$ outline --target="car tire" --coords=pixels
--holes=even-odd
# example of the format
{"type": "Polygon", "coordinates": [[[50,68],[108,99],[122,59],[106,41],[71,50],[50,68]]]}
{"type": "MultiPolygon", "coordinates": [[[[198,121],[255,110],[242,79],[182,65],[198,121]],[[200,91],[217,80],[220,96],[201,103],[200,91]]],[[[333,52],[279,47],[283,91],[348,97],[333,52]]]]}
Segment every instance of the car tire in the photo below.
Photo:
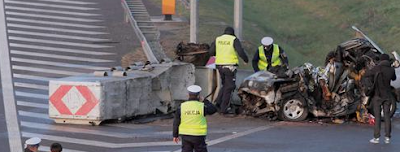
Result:
{"type": "Polygon", "coordinates": [[[296,96],[294,96],[294,97],[286,99],[282,102],[282,106],[281,106],[279,114],[279,118],[285,121],[294,121],[292,122],[302,121],[306,119],[308,115],[308,109],[305,101],[302,97],[296,96]]]}

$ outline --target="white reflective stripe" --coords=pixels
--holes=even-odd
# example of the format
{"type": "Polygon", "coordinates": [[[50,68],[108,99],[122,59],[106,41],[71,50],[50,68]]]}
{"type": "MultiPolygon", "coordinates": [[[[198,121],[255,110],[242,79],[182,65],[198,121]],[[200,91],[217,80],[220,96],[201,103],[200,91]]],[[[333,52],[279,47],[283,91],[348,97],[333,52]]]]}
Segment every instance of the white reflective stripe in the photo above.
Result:
{"type": "Polygon", "coordinates": [[[42,94],[32,93],[19,91],[15,91],[16,96],[27,97],[41,99],[47,100],[48,98],[48,94],[42,94]]]}
{"type": "Polygon", "coordinates": [[[27,38],[15,36],[9,36],[9,40],[23,41],[26,42],[34,42],[38,43],[53,44],[63,45],[79,47],[98,48],[109,48],[114,46],[101,45],[93,44],[80,43],[68,42],[61,41],[45,40],[43,39],[27,38]]]}
{"type": "Polygon", "coordinates": [[[89,19],[85,18],[69,17],[57,16],[47,15],[43,15],[27,13],[23,13],[8,11],[6,11],[6,14],[9,15],[17,16],[30,17],[40,18],[51,19],[61,20],[70,21],[87,22],[101,22],[102,20],[89,19]]]}
{"type": "Polygon", "coordinates": [[[11,54],[16,54],[30,56],[44,57],[48,58],[52,58],[68,60],[81,61],[90,62],[94,62],[98,63],[103,62],[115,62],[111,60],[98,59],[88,58],[72,56],[58,55],[42,53],[30,52],[25,51],[11,50],[11,54]]]}
{"type": "Polygon", "coordinates": [[[20,87],[34,89],[44,90],[48,90],[48,86],[35,84],[28,83],[18,82],[14,82],[14,86],[16,87],[20,87]]]}
{"type": "Polygon", "coordinates": [[[38,113],[34,112],[30,112],[21,110],[18,110],[19,115],[22,116],[37,118],[42,119],[51,120],[53,120],[49,118],[48,114],[38,113]]]}
{"type": "Polygon", "coordinates": [[[52,2],[59,3],[74,4],[84,5],[91,4],[96,4],[98,3],[88,2],[75,1],[63,0],[38,0],[36,1],[41,1],[52,2]]]}
{"type": "MultiPolygon", "coordinates": [[[[40,145],[39,147],[39,151],[44,152],[49,152],[50,148],[51,147],[40,145]]],[[[87,151],[82,151],[78,150],[68,149],[63,147],[63,150],[61,151],[66,152],[85,152],[87,151]]]]}
{"type": "Polygon", "coordinates": [[[17,101],[17,105],[19,106],[23,106],[27,107],[36,108],[48,109],[49,108],[48,104],[35,103],[22,101],[17,101]]]}
{"type": "Polygon", "coordinates": [[[11,10],[29,11],[34,12],[41,12],[45,13],[62,14],[67,15],[84,16],[100,16],[100,14],[85,13],[79,12],[64,11],[58,10],[41,9],[37,8],[20,7],[14,6],[5,6],[6,9],[11,10]]]}
{"type": "Polygon", "coordinates": [[[73,30],[61,28],[55,28],[39,26],[34,26],[19,24],[7,23],[7,26],[10,27],[20,28],[33,29],[49,31],[63,32],[68,33],[86,34],[94,35],[107,34],[109,33],[99,32],[86,31],[80,30],[73,30]]]}
{"type": "Polygon", "coordinates": [[[68,35],[55,34],[51,34],[35,32],[26,31],[12,30],[8,30],[8,33],[11,34],[31,35],[36,36],[46,37],[55,38],[68,39],[84,41],[95,42],[100,41],[98,42],[111,41],[108,39],[101,39],[89,37],[74,36],[68,35]]]}
{"type": "MultiPolygon", "coordinates": [[[[103,26],[90,25],[82,24],[72,23],[60,22],[46,21],[38,20],[24,19],[11,17],[7,17],[7,21],[11,21],[22,22],[29,23],[40,24],[49,25],[66,26],[70,27],[87,28],[93,28],[91,29],[98,28],[106,28],[103,26]]],[[[8,24],[10,24],[9,22],[8,24]]],[[[21,23],[20,25],[22,25],[21,23]]],[[[57,29],[56,27],[55,29],[57,29]]]]}
{"type": "Polygon", "coordinates": [[[36,3],[28,2],[24,1],[24,2],[9,0],[5,0],[5,3],[8,4],[17,4],[33,6],[40,6],[44,7],[61,8],[67,9],[82,10],[98,10],[98,8],[81,7],[75,6],[58,5],[42,3],[36,3]]]}
{"type": "Polygon", "coordinates": [[[76,72],[61,70],[54,70],[46,68],[37,68],[33,67],[21,66],[13,65],[12,68],[14,70],[33,71],[31,72],[45,73],[54,74],[70,76],[75,75],[82,75],[86,73],[76,72]]]}
{"type": "Polygon", "coordinates": [[[31,49],[43,50],[56,52],[73,53],[80,54],[97,55],[114,55],[114,53],[101,52],[97,52],[100,50],[92,51],[83,50],[75,49],[62,48],[50,47],[44,46],[32,45],[24,44],[14,43],[10,43],[10,47],[26,48],[31,49]]]}
{"type": "Polygon", "coordinates": [[[12,56],[11,61],[17,62],[30,63],[35,64],[48,65],[52,66],[63,67],[79,69],[99,70],[105,70],[110,69],[110,68],[94,66],[86,65],[72,64],[60,62],[45,61],[41,60],[26,59],[13,57],[12,56]]]}
{"type": "Polygon", "coordinates": [[[14,72],[13,77],[15,78],[26,79],[38,81],[42,81],[47,82],[53,79],[55,78],[52,78],[44,77],[31,75],[19,74],[15,74],[14,72]]]}

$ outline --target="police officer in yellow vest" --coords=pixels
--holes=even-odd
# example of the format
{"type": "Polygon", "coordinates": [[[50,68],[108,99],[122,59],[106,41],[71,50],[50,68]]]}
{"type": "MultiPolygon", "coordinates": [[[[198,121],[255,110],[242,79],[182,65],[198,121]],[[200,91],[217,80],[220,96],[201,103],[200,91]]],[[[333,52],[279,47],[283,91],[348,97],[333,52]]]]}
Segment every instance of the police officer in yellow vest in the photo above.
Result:
{"type": "Polygon", "coordinates": [[[204,100],[200,99],[200,95],[201,87],[196,85],[192,85],[187,88],[189,95],[189,100],[182,103],[175,113],[175,117],[173,125],[173,141],[178,144],[179,140],[178,135],[180,135],[182,139],[182,152],[193,152],[193,150],[196,152],[207,152],[207,146],[205,142],[205,138],[207,134],[207,122],[205,116],[214,114],[217,110],[212,103],[205,99],[204,100]]]}
{"type": "Polygon", "coordinates": [[[217,101],[216,107],[220,108],[220,112],[223,114],[233,113],[234,111],[228,109],[233,107],[230,102],[231,95],[235,88],[236,88],[235,84],[236,76],[236,69],[239,63],[238,56],[241,57],[246,64],[248,63],[248,58],[243,48],[242,47],[241,43],[234,33],[234,29],[231,27],[227,27],[225,30],[223,35],[216,38],[216,39],[211,45],[210,52],[209,52],[211,56],[215,56],[216,60],[215,61],[216,66],[219,72],[222,83],[222,87],[219,91],[216,101],[217,101]]]}
{"type": "Polygon", "coordinates": [[[258,47],[258,48],[253,58],[252,63],[253,68],[255,72],[262,70],[266,70],[270,71],[273,67],[277,67],[279,66],[287,68],[289,67],[287,56],[282,48],[276,44],[273,44],[273,39],[270,37],[263,37],[261,41],[262,45],[258,47]]]}

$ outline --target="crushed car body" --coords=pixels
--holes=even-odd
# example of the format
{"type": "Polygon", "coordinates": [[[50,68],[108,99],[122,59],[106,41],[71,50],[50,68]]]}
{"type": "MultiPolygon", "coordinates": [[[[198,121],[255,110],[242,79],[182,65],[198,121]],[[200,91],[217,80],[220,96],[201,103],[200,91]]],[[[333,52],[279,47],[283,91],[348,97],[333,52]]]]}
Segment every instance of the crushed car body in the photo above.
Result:
{"type": "MultiPolygon", "coordinates": [[[[309,113],[316,117],[336,117],[349,115],[357,112],[357,121],[364,122],[365,114],[368,111],[369,99],[365,94],[365,84],[363,76],[366,70],[370,69],[378,63],[378,58],[381,53],[367,38],[355,38],[340,44],[336,49],[328,54],[326,60],[324,67],[316,67],[309,63],[303,65],[289,70],[285,70],[285,74],[279,73],[273,73],[266,71],[260,71],[246,78],[240,86],[238,90],[238,94],[242,101],[243,114],[259,117],[265,117],[273,120],[278,118],[282,120],[291,121],[300,121],[305,120],[309,113]]],[[[391,115],[396,111],[396,102],[393,100],[391,111],[391,115]]]]}

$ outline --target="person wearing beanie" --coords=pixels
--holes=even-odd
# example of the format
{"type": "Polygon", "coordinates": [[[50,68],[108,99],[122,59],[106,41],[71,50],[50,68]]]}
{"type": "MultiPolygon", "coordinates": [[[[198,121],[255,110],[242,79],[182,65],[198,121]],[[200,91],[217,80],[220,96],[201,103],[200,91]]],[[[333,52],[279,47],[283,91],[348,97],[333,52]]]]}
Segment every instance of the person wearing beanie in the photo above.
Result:
{"type": "Polygon", "coordinates": [[[212,103],[210,103],[207,99],[203,99],[200,97],[201,87],[197,85],[192,85],[187,88],[189,96],[188,101],[183,102],[176,111],[173,124],[173,142],[178,143],[180,139],[179,140],[179,135],[182,140],[182,152],[193,152],[194,149],[197,152],[207,152],[207,145],[205,141],[207,133],[207,121],[205,117],[206,115],[210,115],[214,114],[217,110],[212,103]]]}
{"type": "Polygon", "coordinates": [[[374,138],[369,141],[375,144],[379,143],[380,134],[381,126],[381,116],[382,104],[383,106],[385,130],[385,134],[384,143],[390,143],[391,133],[391,121],[390,108],[391,100],[394,100],[391,89],[391,80],[396,80],[396,76],[395,71],[391,64],[389,60],[389,55],[385,54],[381,54],[379,57],[380,60],[378,64],[371,69],[367,71],[364,76],[369,78],[374,81],[374,86],[373,90],[374,90],[372,97],[371,102],[375,118],[374,134],[374,138]]]}
{"type": "Polygon", "coordinates": [[[217,102],[216,106],[219,108],[221,113],[226,114],[230,112],[229,109],[233,107],[230,100],[232,93],[236,87],[235,84],[237,68],[239,64],[239,60],[238,56],[243,59],[246,65],[248,62],[248,58],[245,52],[242,47],[240,40],[235,36],[233,27],[227,27],[224,32],[224,34],[216,38],[216,39],[211,45],[209,52],[210,56],[215,56],[215,63],[221,78],[222,82],[222,86],[217,97],[216,102],[217,102]]]}
{"type": "Polygon", "coordinates": [[[270,71],[275,67],[283,67],[288,70],[289,65],[287,56],[283,49],[278,45],[273,43],[274,42],[272,38],[270,37],[265,37],[261,39],[261,44],[258,48],[253,58],[252,63],[253,68],[255,72],[257,72],[261,70],[265,70],[270,71]]]}

